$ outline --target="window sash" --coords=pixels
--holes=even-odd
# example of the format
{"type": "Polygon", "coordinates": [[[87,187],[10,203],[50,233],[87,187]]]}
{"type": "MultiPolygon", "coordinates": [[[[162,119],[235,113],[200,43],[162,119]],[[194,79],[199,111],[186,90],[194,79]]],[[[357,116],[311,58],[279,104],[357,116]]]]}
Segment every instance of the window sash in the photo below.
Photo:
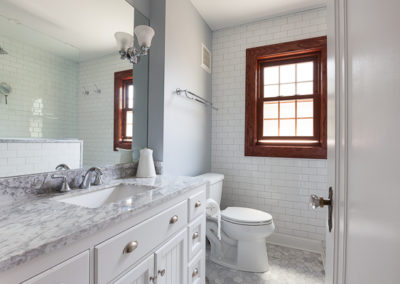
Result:
{"type": "MultiPolygon", "coordinates": [[[[285,144],[286,139],[291,146],[294,141],[298,140],[298,144],[304,143],[309,145],[310,141],[314,141],[318,145],[320,134],[320,114],[321,102],[320,100],[321,96],[320,92],[321,72],[319,64],[320,58],[320,53],[311,52],[307,53],[284,56],[280,55],[276,58],[270,58],[259,61],[258,64],[259,83],[257,101],[257,121],[258,119],[257,140],[257,144],[266,144],[271,145],[271,142],[279,141],[279,144],[285,144]],[[264,102],[277,101],[287,101],[291,100],[295,101],[304,99],[313,99],[313,136],[264,136],[264,102]],[[269,67],[293,64],[303,63],[305,62],[313,62],[314,69],[313,84],[313,94],[305,95],[284,96],[264,97],[264,68],[269,67]]],[[[297,117],[296,119],[296,130],[297,128],[297,117]]],[[[280,125],[278,125],[278,131],[280,130],[280,125]]],[[[280,119],[278,115],[278,124],[280,119]]],[[[295,110],[297,113],[297,105],[295,110]]],[[[282,85],[279,82],[278,86],[282,85]]]]}

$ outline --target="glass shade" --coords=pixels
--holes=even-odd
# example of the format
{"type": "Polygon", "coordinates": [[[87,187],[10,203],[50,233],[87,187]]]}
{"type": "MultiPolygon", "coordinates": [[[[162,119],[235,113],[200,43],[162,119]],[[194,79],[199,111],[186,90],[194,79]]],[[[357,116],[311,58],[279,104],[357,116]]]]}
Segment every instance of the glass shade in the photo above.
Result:
{"type": "Polygon", "coordinates": [[[137,38],[139,46],[142,47],[150,48],[152,39],[153,39],[155,33],[154,29],[149,26],[145,25],[140,25],[135,28],[135,34],[137,38]]]}
{"type": "Polygon", "coordinates": [[[126,51],[128,48],[133,46],[133,37],[131,34],[123,32],[118,32],[114,35],[117,42],[118,50],[121,50],[126,51]]]}

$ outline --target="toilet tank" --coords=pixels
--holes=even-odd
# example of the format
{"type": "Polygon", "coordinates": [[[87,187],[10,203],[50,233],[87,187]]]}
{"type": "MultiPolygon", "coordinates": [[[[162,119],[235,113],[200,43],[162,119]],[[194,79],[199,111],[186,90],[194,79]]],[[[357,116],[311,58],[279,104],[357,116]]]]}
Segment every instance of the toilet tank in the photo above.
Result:
{"type": "Polygon", "coordinates": [[[220,205],[222,193],[224,176],[223,174],[209,173],[208,173],[201,175],[197,177],[201,177],[204,179],[209,182],[209,184],[207,188],[207,198],[210,198],[214,200],[220,205]]]}

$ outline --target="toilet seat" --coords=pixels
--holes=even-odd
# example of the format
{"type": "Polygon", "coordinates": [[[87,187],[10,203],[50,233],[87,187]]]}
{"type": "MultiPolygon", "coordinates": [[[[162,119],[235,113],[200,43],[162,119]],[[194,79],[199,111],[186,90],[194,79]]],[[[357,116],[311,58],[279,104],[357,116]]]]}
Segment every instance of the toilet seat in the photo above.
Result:
{"type": "Polygon", "coordinates": [[[221,212],[221,218],[225,221],[231,223],[240,225],[255,226],[259,226],[272,224],[272,216],[266,212],[254,209],[241,207],[228,207],[221,212]]]}

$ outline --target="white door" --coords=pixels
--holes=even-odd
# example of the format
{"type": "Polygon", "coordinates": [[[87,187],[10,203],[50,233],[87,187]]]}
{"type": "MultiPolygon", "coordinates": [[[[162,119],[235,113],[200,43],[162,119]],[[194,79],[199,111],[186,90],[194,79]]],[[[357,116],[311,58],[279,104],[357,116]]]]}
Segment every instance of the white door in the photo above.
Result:
{"type": "Polygon", "coordinates": [[[332,261],[332,266],[327,266],[327,279],[327,283],[350,284],[398,284],[400,277],[399,261],[400,255],[400,220],[399,215],[400,185],[400,130],[400,38],[398,29],[400,25],[400,0],[379,1],[375,0],[329,0],[330,16],[334,11],[334,17],[329,18],[330,29],[334,29],[337,66],[329,76],[336,74],[336,107],[335,164],[336,172],[334,182],[335,189],[334,204],[336,223],[334,235],[327,236],[327,248],[331,243],[333,256],[327,255],[327,261],[332,261]]]}
{"type": "Polygon", "coordinates": [[[153,283],[152,279],[154,279],[154,255],[152,255],[148,257],[148,258],[137,265],[131,270],[122,277],[115,282],[115,284],[146,284],[153,283]]]}
{"type": "Polygon", "coordinates": [[[348,61],[348,188],[347,247],[346,274],[346,283],[354,283],[373,284],[377,283],[394,284],[400,283],[400,213],[399,209],[400,191],[400,53],[400,16],[400,0],[371,1],[353,0],[347,2],[348,61]]]}
{"type": "Polygon", "coordinates": [[[155,256],[157,278],[157,284],[187,284],[187,230],[184,230],[169,241],[158,250],[156,251],[155,256]]]}

